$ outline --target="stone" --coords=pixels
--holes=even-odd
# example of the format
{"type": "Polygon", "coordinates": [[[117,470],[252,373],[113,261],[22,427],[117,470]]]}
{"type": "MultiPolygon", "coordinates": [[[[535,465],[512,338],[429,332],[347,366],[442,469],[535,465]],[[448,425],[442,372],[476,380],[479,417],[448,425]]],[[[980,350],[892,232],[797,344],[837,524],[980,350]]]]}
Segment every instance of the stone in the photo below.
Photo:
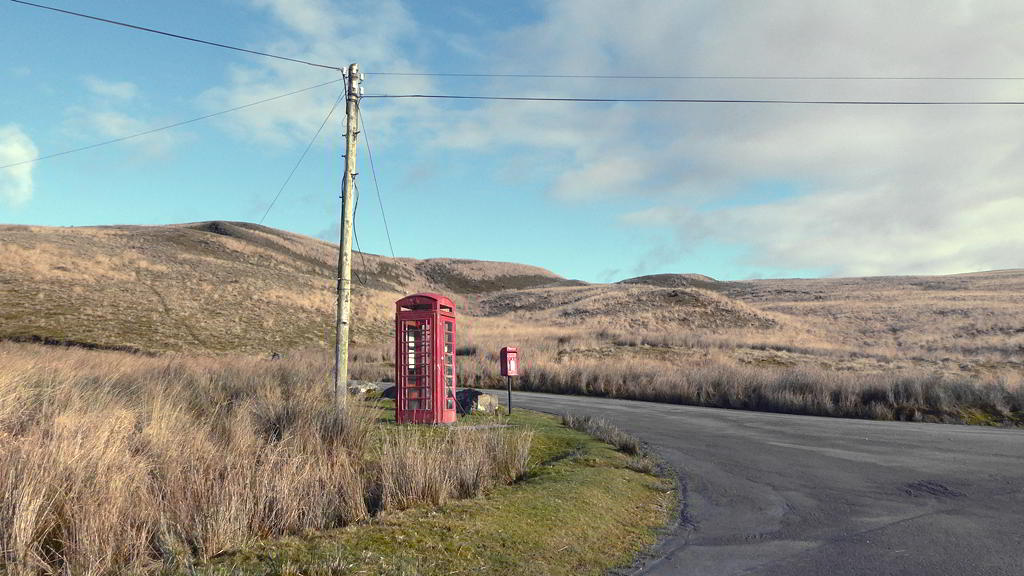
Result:
{"type": "MultiPolygon", "coordinates": [[[[465,415],[474,412],[494,413],[499,408],[499,403],[496,397],[490,394],[487,394],[474,389],[461,389],[456,392],[456,408],[459,414],[465,415]]],[[[395,386],[390,386],[382,390],[380,394],[381,398],[395,399],[397,391],[395,386]]]]}
{"type": "Polygon", "coordinates": [[[456,406],[459,414],[465,415],[475,412],[493,413],[498,409],[499,403],[495,396],[473,389],[461,389],[456,392],[456,406]]]}
{"type": "Polygon", "coordinates": [[[348,380],[348,389],[350,394],[355,395],[361,395],[371,391],[374,391],[378,389],[378,384],[373,382],[360,381],[354,380],[348,380]]]}

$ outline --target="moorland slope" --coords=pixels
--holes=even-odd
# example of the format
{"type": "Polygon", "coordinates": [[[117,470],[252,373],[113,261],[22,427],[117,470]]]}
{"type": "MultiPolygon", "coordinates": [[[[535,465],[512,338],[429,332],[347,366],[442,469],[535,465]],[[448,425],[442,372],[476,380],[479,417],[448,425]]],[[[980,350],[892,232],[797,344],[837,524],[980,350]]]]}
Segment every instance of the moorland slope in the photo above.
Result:
{"type": "MultiPolygon", "coordinates": [[[[721,281],[695,274],[658,274],[598,285],[567,279],[542,268],[520,264],[443,258],[420,260],[357,253],[354,259],[353,377],[386,380],[391,374],[393,301],[407,294],[431,290],[452,296],[459,311],[459,380],[466,385],[495,384],[498,348],[513,344],[523,348],[525,375],[518,383],[525,388],[759,409],[861,417],[1001,421],[1020,419],[1024,373],[1024,269],[944,276],[721,281]]],[[[146,351],[237,352],[261,354],[330,345],[334,318],[336,246],[322,240],[248,223],[218,221],[162,226],[119,226],[80,228],[0,226],[0,339],[49,342],[146,351]]]]}

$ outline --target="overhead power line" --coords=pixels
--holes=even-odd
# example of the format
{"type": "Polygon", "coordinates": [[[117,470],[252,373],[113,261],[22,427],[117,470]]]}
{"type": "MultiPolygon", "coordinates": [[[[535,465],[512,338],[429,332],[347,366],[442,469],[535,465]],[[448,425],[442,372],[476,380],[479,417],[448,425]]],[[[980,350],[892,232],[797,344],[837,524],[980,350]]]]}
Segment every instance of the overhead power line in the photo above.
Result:
{"type": "Polygon", "coordinates": [[[377,195],[379,205],[389,247],[393,260],[395,255],[383,204],[379,183],[373,159],[365,118],[361,109],[358,110],[363,131],[364,141],[366,147],[377,195]]]}
{"type": "Polygon", "coordinates": [[[318,128],[293,167],[264,213],[258,224],[262,224],[272,209],[313,145],[329,120],[340,102],[344,99],[346,92],[343,90],[335,101],[321,125],[318,128]]]}
{"type": "MultiPolygon", "coordinates": [[[[885,76],[825,75],[728,75],[616,74],[542,74],[508,73],[443,72],[377,71],[364,73],[379,76],[492,78],[580,79],[687,80],[754,80],[807,81],[811,80],[832,81],[1024,81],[1024,76],[885,76]]],[[[125,22],[21,0],[9,0],[14,3],[109,24],[221,48],[332,70],[344,71],[343,67],[279,55],[164,31],[125,22]]]]}
{"type": "MultiPolygon", "coordinates": [[[[356,224],[357,220],[360,194],[358,183],[354,183],[355,197],[353,216],[353,224],[352,229],[357,251],[360,255],[365,276],[369,271],[365,258],[365,252],[363,252],[359,243],[356,224]]],[[[357,280],[366,287],[366,282],[353,268],[353,272],[356,273],[357,280]]]]}
{"type": "Polygon", "coordinates": [[[1024,105],[1024,101],[907,101],[885,100],[810,100],[788,99],[720,99],[698,98],[611,98],[589,97],[539,97],[517,96],[473,95],[432,94],[367,94],[362,98],[415,99],[440,99],[506,101],[607,103],[691,103],[762,104],[811,105],[891,105],[924,106],[930,105],[947,106],[987,105],[992,106],[1015,105],[1024,105]]]}
{"type": "Polygon", "coordinates": [[[100,17],[21,0],[9,0],[15,3],[92,20],[165,36],[169,37],[237,51],[311,66],[339,71],[344,71],[341,67],[294,58],[248,49],[226,44],[168,32],[115,20],[100,17]]]}
{"type": "Polygon", "coordinates": [[[46,155],[1,166],[0,170],[78,152],[116,143],[193,123],[284,98],[342,81],[344,79],[337,79],[305,88],[217,112],[147,130],[140,132],[93,144],[46,155]]]}
{"type": "Polygon", "coordinates": [[[366,71],[366,75],[385,76],[487,78],[575,79],[679,80],[727,80],[784,81],[1019,81],[1024,80],[1024,76],[881,76],[825,75],[821,76],[809,75],[642,75],[620,74],[538,74],[516,73],[473,73],[451,72],[380,72],[366,71]]]}

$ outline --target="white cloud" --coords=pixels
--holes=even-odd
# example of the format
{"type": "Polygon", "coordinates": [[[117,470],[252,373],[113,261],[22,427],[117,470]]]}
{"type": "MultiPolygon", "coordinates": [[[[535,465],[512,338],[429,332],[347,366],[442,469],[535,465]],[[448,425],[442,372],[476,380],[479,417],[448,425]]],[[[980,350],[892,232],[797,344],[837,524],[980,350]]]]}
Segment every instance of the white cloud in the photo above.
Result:
{"type": "MultiPolygon", "coordinates": [[[[683,242],[705,239],[750,247],[750,265],[779,269],[816,268],[839,274],[942,272],[1024,266],[1024,117],[1016,107],[855,107],[716,105],[651,105],[609,106],[494,103],[462,116],[452,131],[433,144],[472,148],[532,149],[537,157],[561,152],[569,160],[551,180],[551,194],[573,202],[645,194],[645,206],[654,197],[661,206],[628,217],[629,225],[661,225],[671,213],[683,242]],[[750,192],[766,182],[800,189],[802,196],[750,201],[750,192]],[[744,201],[724,201],[745,192],[744,201]]],[[[497,42],[492,70],[539,73],[665,73],[721,75],[1012,76],[1024,55],[1024,36],[1009,23],[1024,20],[1024,4],[1011,0],[983,2],[918,0],[895,3],[879,0],[837,0],[827,3],[787,0],[730,3],[658,1],[562,1],[547,3],[541,23],[507,32],[497,42]]],[[[500,80],[486,92],[571,96],[853,99],[1021,99],[1020,82],[804,82],[760,81],[500,80]]]]}
{"type": "MultiPolygon", "coordinates": [[[[71,105],[65,111],[64,128],[68,135],[84,142],[121,138],[148,131],[161,125],[162,121],[152,116],[148,108],[147,102],[138,86],[131,82],[111,81],[92,76],[83,77],[83,82],[91,95],[87,105],[71,105]]],[[[128,140],[123,145],[151,158],[162,157],[168,153],[188,135],[180,130],[155,132],[142,137],[128,140]]]]}
{"type": "Polygon", "coordinates": [[[97,96],[115,99],[115,100],[128,101],[135,99],[139,95],[139,90],[136,84],[126,81],[108,81],[92,76],[88,76],[82,79],[88,90],[97,96]]]}
{"type": "MultiPolygon", "coordinates": [[[[879,189],[874,191],[819,193],[784,202],[702,212],[680,209],[673,212],[673,220],[679,231],[679,243],[686,245],[707,237],[752,248],[748,263],[756,266],[813,269],[836,275],[939,274],[1024,266],[1024,226],[1020,225],[1024,207],[1024,198],[1000,194],[954,197],[936,194],[937,209],[923,204],[919,210],[909,208],[897,214],[886,213],[893,208],[892,189],[879,189]]],[[[630,216],[636,221],[645,221],[647,214],[640,212],[630,216]]]]}
{"type": "MultiPolygon", "coordinates": [[[[91,142],[120,138],[144,132],[160,125],[162,121],[108,107],[88,108],[72,106],[65,110],[64,128],[68,135],[83,142],[91,142]]],[[[184,140],[188,139],[188,134],[179,130],[156,132],[128,140],[118,145],[130,148],[146,158],[157,158],[165,156],[184,140]]]]}
{"type": "Polygon", "coordinates": [[[601,160],[585,162],[560,174],[557,178],[552,190],[556,196],[566,200],[585,199],[592,197],[603,191],[607,195],[615,195],[628,194],[635,191],[642,186],[649,167],[643,159],[635,156],[614,155],[601,160]]]}
{"type": "MultiPolygon", "coordinates": [[[[398,0],[355,2],[339,7],[324,0],[249,0],[252,6],[267,13],[282,26],[282,34],[255,48],[287,56],[344,68],[357,58],[363,70],[415,70],[406,57],[407,45],[418,34],[417,24],[398,0]]],[[[332,87],[310,91],[219,118],[219,123],[240,138],[284,146],[308,141],[343,88],[340,82],[332,87]]],[[[207,91],[200,98],[203,105],[212,110],[232,107],[324,82],[332,77],[331,71],[287,62],[265,59],[232,68],[224,85],[207,91]]],[[[386,141],[391,135],[391,126],[400,120],[412,127],[429,122],[431,105],[420,102],[396,103],[375,100],[364,101],[363,108],[370,121],[374,140],[386,141]]],[[[422,78],[381,79],[368,76],[367,93],[378,92],[386,88],[399,91],[424,89],[430,83],[422,78]]],[[[336,114],[339,121],[345,114],[336,114]]]]}
{"type": "Polygon", "coordinates": [[[341,30],[345,15],[325,0],[305,0],[294,2],[287,0],[251,0],[251,4],[258,8],[270,11],[275,17],[294,31],[302,35],[323,40],[329,40],[341,30]]]}
{"type": "MultiPolygon", "coordinates": [[[[128,114],[112,110],[87,112],[83,116],[84,123],[94,131],[106,138],[115,138],[147,131],[159,123],[152,120],[143,120],[128,114]]],[[[170,131],[160,131],[130,141],[136,148],[153,157],[161,156],[169,152],[184,137],[183,133],[174,133],[170,131]]]]}
{"type": "MultiPolygon", "coordinates": [[[[18,206],[30,201],[33,191],[33,170],[34,164],[29,163],[7,168],[0,168],[0,201],[13,206],[18,206]]],[[[0,126],[0,167],[32,159],[38,157],[38,150],[30,138],[17,125],[10,124],[0,126]]]]}

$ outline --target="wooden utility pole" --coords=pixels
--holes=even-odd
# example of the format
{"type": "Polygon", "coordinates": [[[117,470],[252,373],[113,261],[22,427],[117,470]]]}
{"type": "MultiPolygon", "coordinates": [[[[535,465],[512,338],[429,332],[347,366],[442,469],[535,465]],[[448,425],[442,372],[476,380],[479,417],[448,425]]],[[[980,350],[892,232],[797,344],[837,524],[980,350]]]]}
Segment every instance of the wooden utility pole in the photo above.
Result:
{"type": "Polygon", "coordinates": [[[351,272],[353,224],[353,192],[356,173],[356,160],[359,100],[361,95],[361,75],[358,64],[352,63],[348,69],[346,95],[346,143],[345,166],[341,199],[341,221],[338,269],[335,361],[334,380],[334,393],[338,408],[344,410],[347,400],[349,329],[352,293],[351,272]]]}

